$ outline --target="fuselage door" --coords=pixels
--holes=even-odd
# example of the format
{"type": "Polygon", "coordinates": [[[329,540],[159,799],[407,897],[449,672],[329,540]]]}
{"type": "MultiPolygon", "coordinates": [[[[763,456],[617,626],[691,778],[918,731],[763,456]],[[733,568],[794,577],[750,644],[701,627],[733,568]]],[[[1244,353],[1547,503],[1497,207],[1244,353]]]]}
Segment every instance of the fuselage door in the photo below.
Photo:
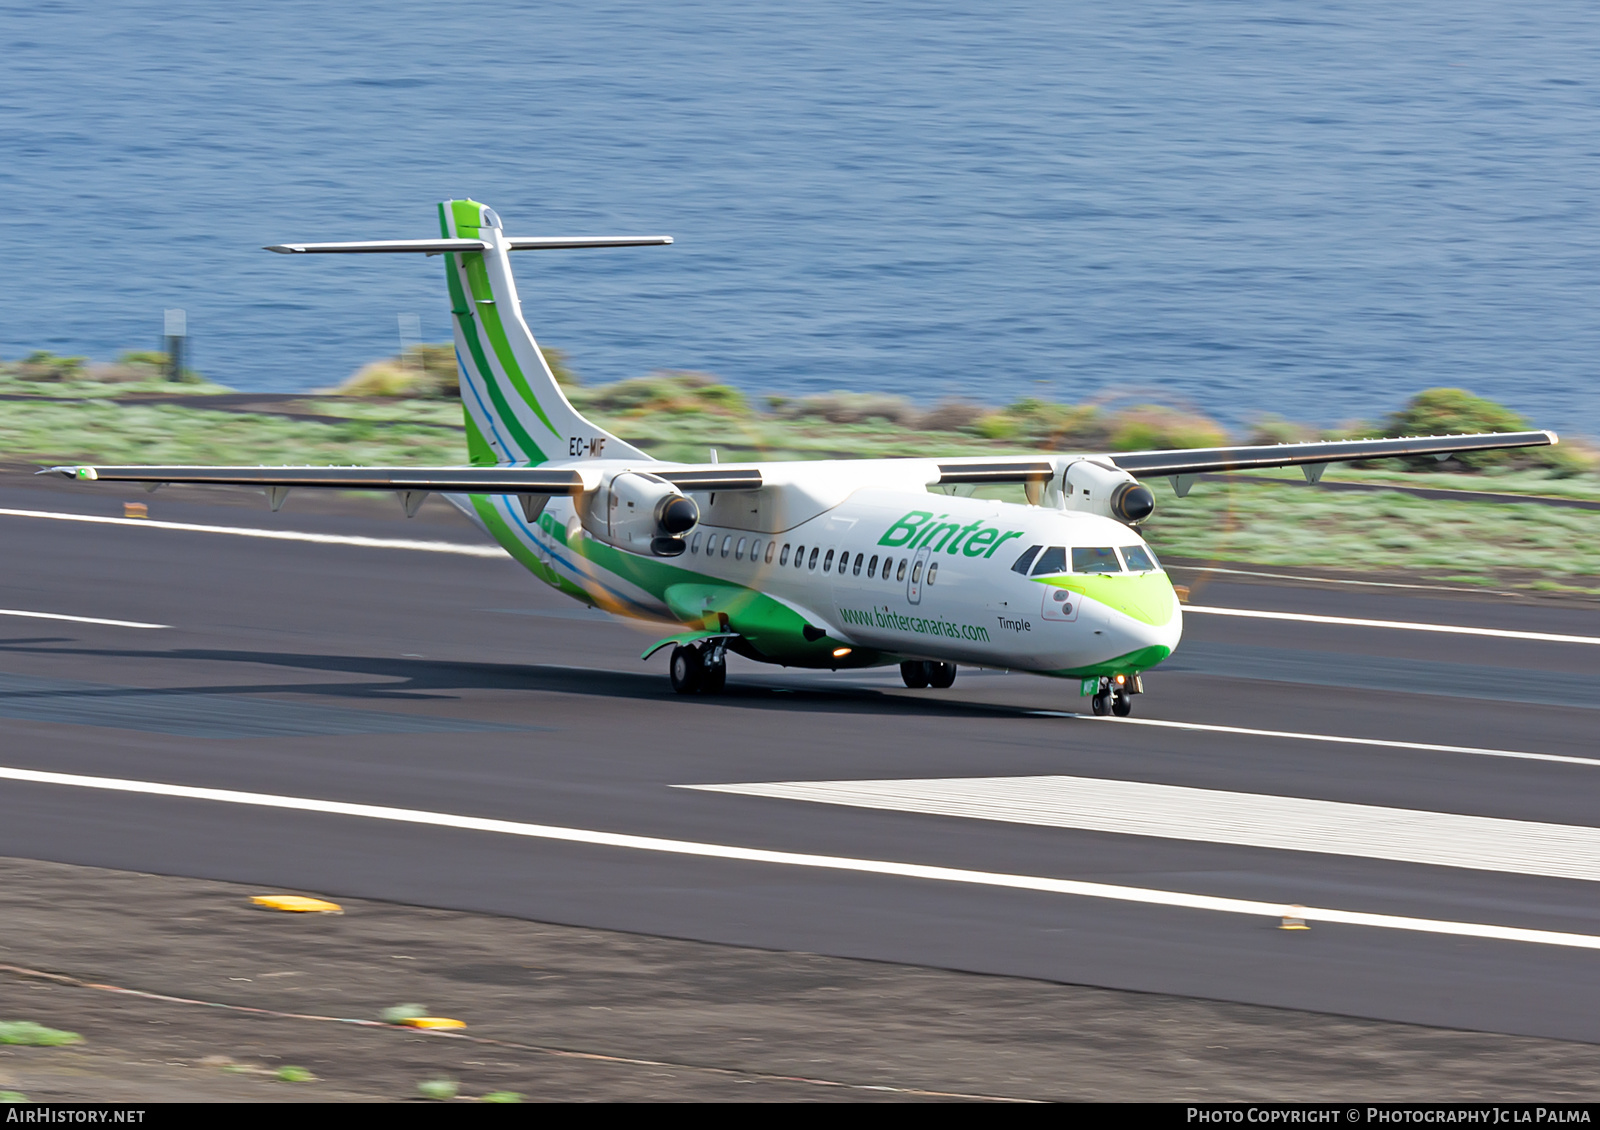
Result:
{"type": "Polygon", "coordinates": [[[909,603],[914,605],[920,603],[922,586],[924,582],[924,574],[931,552],[929,548],[925,547],[918,551],[914,559],[912,568],[907,579],[907,599],[909,603]]]}

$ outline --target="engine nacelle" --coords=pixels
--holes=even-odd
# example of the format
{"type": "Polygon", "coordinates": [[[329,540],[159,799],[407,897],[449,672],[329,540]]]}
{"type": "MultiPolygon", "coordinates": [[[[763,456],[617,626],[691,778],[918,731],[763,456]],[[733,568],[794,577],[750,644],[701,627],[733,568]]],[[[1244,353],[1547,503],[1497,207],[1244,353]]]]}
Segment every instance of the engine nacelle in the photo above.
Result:
{"type": "Polygon", "coordinates": [[[1130,526],[1140,523],[1153,513],[1155,502],[1153,493],[1126,471],[1093,460],[1081,459],[1067,465],[1058,484],[1051,484],[1059,490],[1060,508],[1092,513],[1111,518],[1130,526]]]}
{"type": "Polygon", "coordinates": [[[648,472],[619,472],[594,491],[581,508],[584,529],[592,536],[618,548],[665,557],[681,555],[685,549],[683,535],[696,526],[700,516],[697,504],[664,479],[648,472]]]}

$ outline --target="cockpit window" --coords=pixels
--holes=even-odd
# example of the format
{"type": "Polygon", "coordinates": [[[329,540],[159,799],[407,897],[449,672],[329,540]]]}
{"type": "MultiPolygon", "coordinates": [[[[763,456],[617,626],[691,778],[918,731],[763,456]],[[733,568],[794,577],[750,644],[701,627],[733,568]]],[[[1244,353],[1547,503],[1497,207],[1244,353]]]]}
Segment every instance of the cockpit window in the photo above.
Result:
{"type": "Polygon", "coordinates": [[[1036,576],[1062,573],[1066,572],[1066,551],[1064,547],[1052,546],[1043,549],[1035,562],[1031,571],[1031,575],[1036,576]]]}
{"type": "Polygon", "coordinates": [[[1035,545],[1025,550],[1019,557],[1012,567],[1012,570],[1022,575],[1026,576],[1035,556],[1043,546],[1035,545]]]}
{"type": "Polygon", "coordinates": [[[1073,547],[1072,552],[1073,571],[1077,573],[1093,574],[1116,573],[1123,571],[1113,547],[1073,547]]]}
{"type": "Polygon", "coordinates": [[[1140,546],[1130,546],[1121,548],[1122,555],[1129,571],[1155,571],[1158,567],[1152,554],[1147,548],[1140,546]]]}

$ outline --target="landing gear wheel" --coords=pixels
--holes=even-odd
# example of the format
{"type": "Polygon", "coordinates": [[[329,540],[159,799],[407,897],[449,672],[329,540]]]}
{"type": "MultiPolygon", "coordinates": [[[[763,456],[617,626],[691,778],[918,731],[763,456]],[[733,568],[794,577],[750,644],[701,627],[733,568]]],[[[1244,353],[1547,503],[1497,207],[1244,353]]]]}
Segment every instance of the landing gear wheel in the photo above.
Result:
{"type": "Polygon", "coordinates": [[[926,666],[928,670],[928,682],[931,687],[943,689],[952,686],[956,676],[957,670],[956,664],[944,662],[928,662],[926,666]]]}
{"type": "Polygon", "coordinates": [[[928,665],[921,661],[907,661],[900,664],[902,679],[907,687],[915,689],[923,688],[929,685],[929,678],[928,665]]]}
{"type": "Polygon", "coordinates": [[[694,694],[700,691],[705,680],[705,670],[701,653],[696,649],[679,645],[675,647],[672,653],[669,665],[670,680],[674,691],[680,694],[694,694]]]}
{"type": "Polygon", "coordinates": [[[1102,692],[1094,695],[1091,701],[1093,713],[1098,716],[1106,716],[1111,710],[1111,697],[1109,693],[1102,692]]]}
{"type": "Polygon", "coordinates": [[[1111,709],[1116,716],[1123,717],[1129,716],[1132,711],[1132,701],[1127,692],[1119,689],[1114,695],[1112,699],[1111,709]]]}
{"type": "Polygon", "coordinates": [[[725,687],[727,671],[726,662],[704,662],[701,693],[713,694],[722,692],[725,687]]]}

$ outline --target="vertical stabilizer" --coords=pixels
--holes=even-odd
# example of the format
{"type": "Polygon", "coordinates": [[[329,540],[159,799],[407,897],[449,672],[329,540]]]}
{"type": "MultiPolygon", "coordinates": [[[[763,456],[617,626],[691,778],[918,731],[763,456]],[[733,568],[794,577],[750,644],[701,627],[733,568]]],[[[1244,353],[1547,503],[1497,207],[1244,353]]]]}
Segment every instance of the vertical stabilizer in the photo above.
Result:
{"type": "Polygon", "coordinates": [[[454,200],[439,205],[442,238],[480,240],[488,246],[483,251],[450,251],[445,258],[470,458],[472,465],[538,465],[551,460],[584,457],[650,458],[587,420],[567,402],[523,317],[509,263],[510,244],[493,209],[471,200],[454,200]]]}

